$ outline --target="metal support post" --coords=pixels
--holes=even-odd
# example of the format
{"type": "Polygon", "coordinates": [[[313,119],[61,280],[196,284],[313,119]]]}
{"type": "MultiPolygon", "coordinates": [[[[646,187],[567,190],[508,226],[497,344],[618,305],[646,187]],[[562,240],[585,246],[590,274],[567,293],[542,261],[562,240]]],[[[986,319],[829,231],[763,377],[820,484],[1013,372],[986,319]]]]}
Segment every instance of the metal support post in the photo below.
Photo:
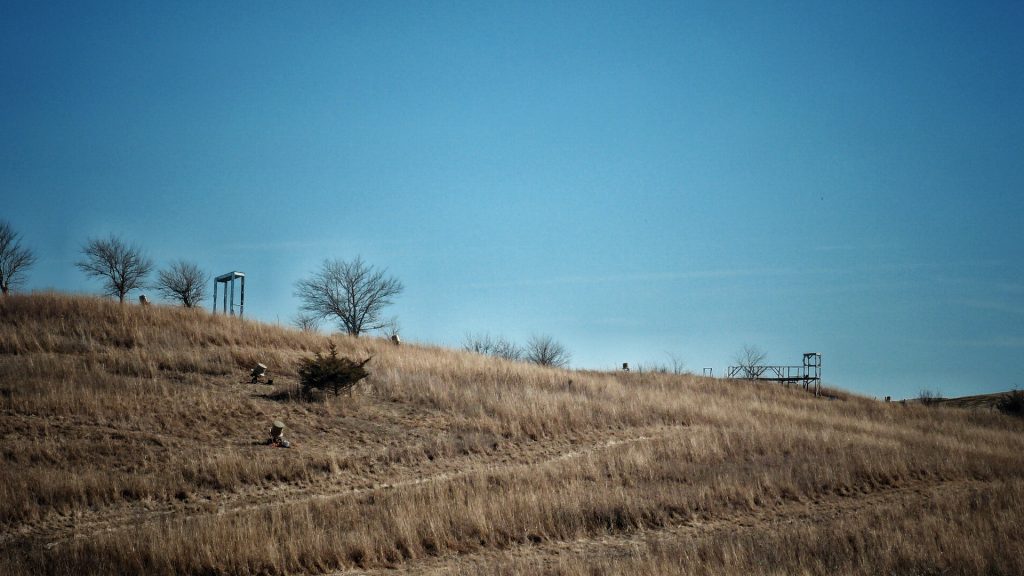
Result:
{"type": "Polygon", "coordinates": [[[239,280],[240,288],[240,294],[238,304],[238,314],[240,318],[243,314],[244,310],[245,278],[245,273],[235,271],[215,277],[213,303],[213,310],[216,315],[218,303],[218,284],[224,284],[224,287],[221,306],[223,314],[235,316],[235,286],[236,280],[239,280]]]}

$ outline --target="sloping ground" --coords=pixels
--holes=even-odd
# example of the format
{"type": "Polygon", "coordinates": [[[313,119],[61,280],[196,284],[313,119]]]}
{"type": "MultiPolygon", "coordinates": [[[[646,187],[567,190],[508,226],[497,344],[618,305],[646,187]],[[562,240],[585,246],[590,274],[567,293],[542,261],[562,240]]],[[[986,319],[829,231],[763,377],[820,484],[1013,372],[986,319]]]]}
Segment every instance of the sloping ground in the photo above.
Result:
{"type": "Polygon", "coordinates": [[[201,312],[159,307],[141,308],[81,297],[37,295],[0,299],[0,431],[3,435],[0,475],[0,574],[330,573],[491,574],[1023,574],[1024,424],[999,414],[881,403],[849,395],[830,401],[780,387],[681,376],[557,371],[436,348],[393,345],[374,338],[334,338],[343,354],[372,357],[370,380],[352,395],[312,403],[289,399],[297,360],[323,348],[327,338],[201,312]],[[275,449],[260,445],[273,419],[285,420],[293,449],[275,449]],[[247,370],[258,361],[270,366],[274,387],[247,384],[247,370]]]}
{"type": "Polygon", "coordinates": [[[997,410],[1000,402],[1009,398],[1012,392],[997,393],[951,398],[939,398],[934,400],[934,403],[947,407],[966,408],[984,410],[997,410]]]}

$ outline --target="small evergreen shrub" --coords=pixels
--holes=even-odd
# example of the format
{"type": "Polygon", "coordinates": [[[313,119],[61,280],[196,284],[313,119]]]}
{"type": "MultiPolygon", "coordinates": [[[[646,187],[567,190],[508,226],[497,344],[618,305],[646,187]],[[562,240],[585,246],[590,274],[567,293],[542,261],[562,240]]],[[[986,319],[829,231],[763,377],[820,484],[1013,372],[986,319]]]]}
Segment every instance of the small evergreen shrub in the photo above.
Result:
{"type": "Polygon", "coordinates": [[[331,390],[337,397],[342,391],[350,392],[357,383],[370,375],[364,366],[373,358],[370,357],[360,362],[344,357],[340,357],[335,344],[329,340],[327,355],[317,352],[313,358],[306,358],[301,360],[298,372],[304,392],[309,392],[314,389],[322,391],[331,390]]]}

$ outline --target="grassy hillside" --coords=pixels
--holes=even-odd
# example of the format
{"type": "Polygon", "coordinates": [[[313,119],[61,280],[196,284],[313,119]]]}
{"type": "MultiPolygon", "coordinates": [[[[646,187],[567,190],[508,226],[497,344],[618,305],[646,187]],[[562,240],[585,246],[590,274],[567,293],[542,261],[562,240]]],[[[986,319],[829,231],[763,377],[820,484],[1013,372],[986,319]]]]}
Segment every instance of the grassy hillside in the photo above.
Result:
{"type": "Polygon", "coordinates": [[[56,294],[0,298],[0,574],[355,573],[468,574],[1024,574],[1024,423],[995,413],[883,403],[848,395],[830,401],[778,386],[670,375],[579,372],[546,369],[449,350],[336,336],[342,354],[373,357],[370,377],[354,394],[316,403],[291,399],[297,361],[324,347],[326,337],[184,309],[126,306],[102,300],[56,294]],[[259,445],[274,419],[285,421],[292,450],[259,445]],[[248,369],[258,361],[269,366],[275,386],[248,384],[248,369]]]}

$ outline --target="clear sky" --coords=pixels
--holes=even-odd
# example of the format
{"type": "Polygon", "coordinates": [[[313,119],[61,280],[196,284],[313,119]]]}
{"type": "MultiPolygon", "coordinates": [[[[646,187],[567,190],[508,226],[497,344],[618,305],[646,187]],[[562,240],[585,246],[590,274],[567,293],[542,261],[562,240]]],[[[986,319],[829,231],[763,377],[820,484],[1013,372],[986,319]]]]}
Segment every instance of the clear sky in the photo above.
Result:
{"type": "Polygon", "coordinates": [[[873,396],[915,397],[924,388],[954,396],[1024,387],[1024,10],[1021,2],[382,2],[55,2],[3,0],[0,7],[0,211],[40,258],[23,289],[99,293],[99,286],[73,267],[86,238],[114,234],[143,247],[160,267],[184,257],[215,275],[237,269],[247,274],[246,313],[261,320],[288,324],[298,311],[293,285],[327,258],[362,258],[400,278],[407,288],[387,313],[399,316],[404,339],[457,347],[467,332],[488,332],[524,342],[533,334],[549,334],[570,348],[576,368],[610,369],[623,363],[665,363],[673,353],[694,372],[710,366],[720,375],[745,343],[763,347],[774,364],[799,364],[804,351],[820,351],[825,382],[873,396]]]}

